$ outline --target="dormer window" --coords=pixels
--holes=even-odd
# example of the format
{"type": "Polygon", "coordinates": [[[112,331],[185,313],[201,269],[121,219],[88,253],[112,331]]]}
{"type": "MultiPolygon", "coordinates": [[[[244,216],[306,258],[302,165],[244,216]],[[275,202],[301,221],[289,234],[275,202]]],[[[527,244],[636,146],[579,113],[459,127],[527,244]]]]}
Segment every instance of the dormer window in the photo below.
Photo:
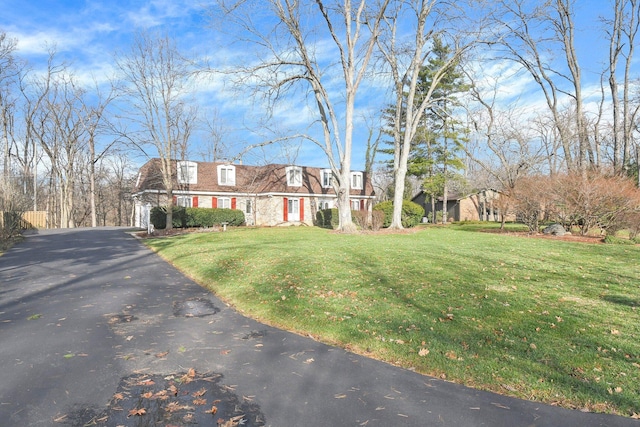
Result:
{"type": "Polygon", "coordinates": [[[197,184],[197,163],[189,161],[178,161],[177,164],[177,179],[179,184],[197,184]]]}
{"type": "Polygon", "coordinates": [[[298,187],[302,186],[302,168],[297,166],[290,166],[286,168],[287,185],[290,186],[298,187]]]}
{"type": "Polygon", "coordinates": [[[230,186],[235,185],[236,180],[235,173],[235,166],[231,165],[218,165],[217,169],[218,177],[218,185],[228,185],[230,186]]]}
{"type": "Polygon", "coordinates": [[[331,188],[332,184],[333,174],[331,170],[329,169],[324,169],[322,170],[321,171],[321,178],[322,188],[331,188]]]}
{"type": "Polygon", "coordinates": [[[362,172],[351,172],[351,188],[354,189],[363,189],[363,176],[362,172]]]}

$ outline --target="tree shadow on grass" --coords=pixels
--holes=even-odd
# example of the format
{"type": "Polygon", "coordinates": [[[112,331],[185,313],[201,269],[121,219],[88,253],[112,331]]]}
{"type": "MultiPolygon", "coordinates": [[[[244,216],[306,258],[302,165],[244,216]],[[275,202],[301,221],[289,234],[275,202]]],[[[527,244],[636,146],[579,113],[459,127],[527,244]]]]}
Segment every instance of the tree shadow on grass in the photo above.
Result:
{"type": "Polygon", "coordinates": [[[622,295],[605,295],[601,298],[604,300],[611,303],[632,307],[636,307],[640,306],[640,299],[632,298],[622,295]]]}

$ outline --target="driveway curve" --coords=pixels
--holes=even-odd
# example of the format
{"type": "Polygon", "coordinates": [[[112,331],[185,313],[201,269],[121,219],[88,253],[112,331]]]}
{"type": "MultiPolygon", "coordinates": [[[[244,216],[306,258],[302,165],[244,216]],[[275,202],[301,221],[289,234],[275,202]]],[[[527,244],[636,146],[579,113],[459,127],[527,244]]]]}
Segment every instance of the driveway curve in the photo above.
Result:
{"type": "Polygon", "coordinates": [[[471,389],[408,371],[264,325],[242,316],[159,258],[121,228],[100,228],[44,231],[29,235],[0,258],[0,426],[103,425],[107,426],[198,425],[225,426],[480,426],[640,426],[640,421],[610,415],[583,413],[471,389]]]}

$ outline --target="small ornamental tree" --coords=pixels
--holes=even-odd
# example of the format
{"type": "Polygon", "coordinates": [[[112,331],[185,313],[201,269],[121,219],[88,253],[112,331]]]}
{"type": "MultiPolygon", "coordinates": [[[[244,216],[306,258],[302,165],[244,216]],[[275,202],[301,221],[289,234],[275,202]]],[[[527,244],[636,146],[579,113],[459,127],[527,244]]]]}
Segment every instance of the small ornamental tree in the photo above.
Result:
{"type": "Polygon", "coordinates": [[[522,177],[510,192],[509,205],[512,212],[516,214],[517,219],[528,226],[530,232],[537,232],[541,220],[550,219],[563,224],[567,230],[577,226],[581,234],[586,235],[590,230],[597,228],[608,235],[614,235],[618,230],[627,229],[634,238],[640,228],[640,191],[629,178],[615,176],[608,176],[594,172],[587,173],[573,173],[551,177],[541,176],[522,177]]]}
{"type": "Polygon", "coordinates": [[[539,228],[539,223],[551,209],[551,207],[547,201],[549,195],[549,191],[548,187],[550,182],[549,178],[541,176],[532,176],[530,177],[524,177],[518,181],[510,193],[512,212],[515,213],[517,220],[527,225],[530,233],[537,233],[539,228]]]}
{"type": "Polygon", "coordinates": [[[625,221],[630,222],[631,214],[639,205],[638,190],[630,179],[617,176],[609,177],[595,172],[585,174],[575,173],[557,176],[554,180],[551,193],[556,210],[556,217],[568,227],[577,226],[581,235],[585,235],[594,228],[599,228],[604,233],[613,235],[616,231],[629,226],[625,221]]]}

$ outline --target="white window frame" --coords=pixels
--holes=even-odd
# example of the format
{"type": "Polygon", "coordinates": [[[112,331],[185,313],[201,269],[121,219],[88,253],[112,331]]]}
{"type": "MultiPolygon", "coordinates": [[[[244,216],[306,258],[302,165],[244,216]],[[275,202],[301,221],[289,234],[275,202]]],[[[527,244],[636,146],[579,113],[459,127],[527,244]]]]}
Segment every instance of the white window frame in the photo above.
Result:
{"type": "Polygon", "coordinates": [[[197,163],[190,161],[177,161],[177,180],[179,184],[188,184],[193,185],[197,184],[197,163]]]}
{"type": "Polygon", "coordinates": [[[321,184],[322,188],[331,188],[332,186],[333,177],[333,173],[331,169],[324,169],[322,170],[321,171],[321,184]]]}
{"type": "Polygon", "coordinates": [[[321,210],[325,209],[329,209],[333,206],[332,205],[331,201],[324,199],[320,199],[318,202],[318,209],[321,210]]]}
{"type": "Polygon", "coordinates": [[[230,209],[231,209],[231,198],[227,197],[218,197],[217,200],[217,208],[230,209]]]}
{"type": "Polygon", "coordinates": [[[351,172],[351,188],[354,189],[363,189],[363,173],[361,172],[351,172]]]}
{"type": "Polygon", "coordinates": [[[189,196],[176,196],[176,205],[180,207],[192,207],[192,198],[189,196]]]}
{"type": "Polygon", "coordinates": [[[252,205],[252,201],[249,199],[245,201],[245,213],[248,214],[252,214],[252,210],[253,206],[252,205]]]}
{"type": "Polygon", "coordinates": [[[287,186],[298,187],[302,187],[302,167],[298,166],[286,166],[286,172],[287,186]]]}
{"type": "Polygon", "coordinates": [[[234,165],[217,165],[218,185],[226,185],[231,186],[235,185],[236,179],[236,170],[234,165]]]}
{"type": "Polygon", "coordinates": [[[356,200],[352,199],[351,202],[351,210],[356,211],[360,211],[360,200],[356,200]]]}
{"type": "Polygon", "coordinates": [[[287,209],[288,217],[288,221],[292,221],[295,222],[300,221],[300,207],[301,199],[297,198],[289,198],[287,202],[288,204],[287,209]]]}

